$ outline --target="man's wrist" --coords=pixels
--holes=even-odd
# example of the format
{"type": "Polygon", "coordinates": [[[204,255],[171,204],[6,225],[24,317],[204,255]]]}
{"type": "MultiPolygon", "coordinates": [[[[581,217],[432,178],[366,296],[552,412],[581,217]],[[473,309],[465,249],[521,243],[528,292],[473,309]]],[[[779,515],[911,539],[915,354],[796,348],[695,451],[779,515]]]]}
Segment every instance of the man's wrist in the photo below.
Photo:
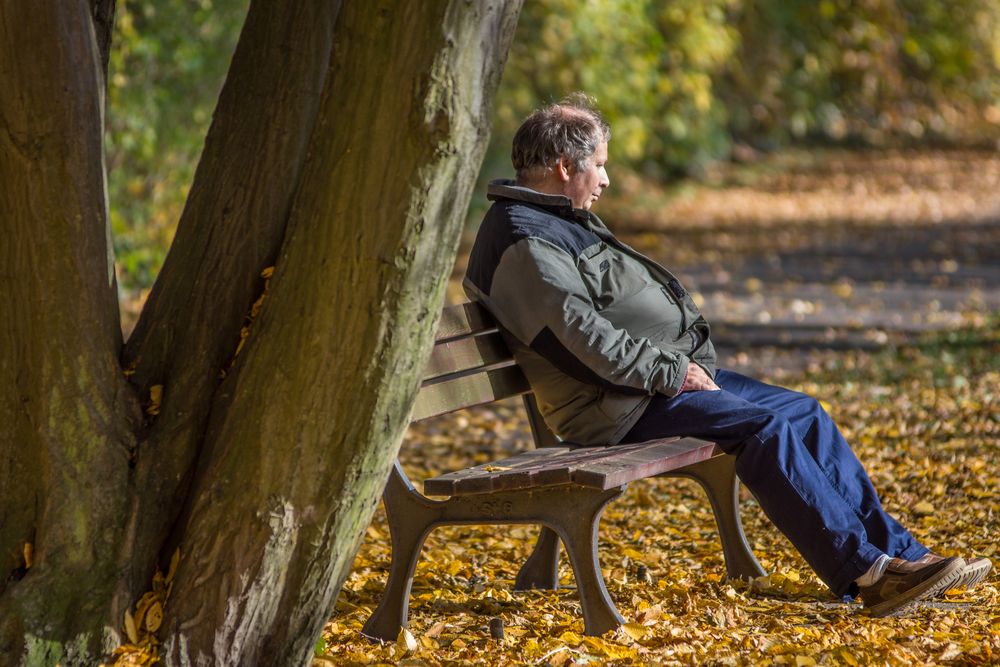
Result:
{"type": "Polygon", "coordinates": [[[688,379],[691,361],[686,355],[680,354],[670,360],[675,366],[675,372],[673,376],[673,381],[666,387],[659,391],[668,396],[674,396],[680,393],[684,390],[684,386],[688,379]]]}
{"type": "Polygon", "coordinates": [[[690,380],[691,372],[691,363],[689,363],[685,369],[684,378],[681,383],[678,393],[681,393],[689,389],[688,385],[690,380]]]}

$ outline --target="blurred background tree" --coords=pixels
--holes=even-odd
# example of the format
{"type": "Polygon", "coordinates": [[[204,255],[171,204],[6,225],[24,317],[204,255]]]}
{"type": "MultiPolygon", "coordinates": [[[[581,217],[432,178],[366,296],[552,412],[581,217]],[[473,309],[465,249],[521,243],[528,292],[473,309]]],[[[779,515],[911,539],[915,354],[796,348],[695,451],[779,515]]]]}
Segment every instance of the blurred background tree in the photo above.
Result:
{"type": "Polygon", "coordinates": [[[744,0],[732,16],[739,32],[739,48],[717,88],[728,109],[727,129],[733,137],[751,144],[781,144],[804,139],[874,145],[925,142],[977,143],[996,136],[1000,96],[1000,5],[992,0],[861,0],[744,0]]]}
{"type": "MultiPolygon", "coordinates": [[[[790,145],[842,144],[877,147],[919,144],[994,145],[1000,135],[1000,2],[988,0],[526,0],[499,96],[492,140],[481,180],[510,176],[509,143],[520,120],[534,108],[579,89],[594,95],[614,127],[611,155],[617,173],[628,170],[647,180],[699,175],[712,161],[747,157],[790,145]]],[[[154,0],[143,4],[128,2],[118,10],[109,91],[109,184],[122,286],[138,290],[151,284],[174,230],[248,0],[154,0]]]]}
{"type": "Polygon", "coordinates": [[[148,2],[118,2],[109,68],[107,153],[109,194],[119,282],[126,289],[148,288],[161,267],[182,210],[223,80],[250,0],[155,0],[148,2]]]}

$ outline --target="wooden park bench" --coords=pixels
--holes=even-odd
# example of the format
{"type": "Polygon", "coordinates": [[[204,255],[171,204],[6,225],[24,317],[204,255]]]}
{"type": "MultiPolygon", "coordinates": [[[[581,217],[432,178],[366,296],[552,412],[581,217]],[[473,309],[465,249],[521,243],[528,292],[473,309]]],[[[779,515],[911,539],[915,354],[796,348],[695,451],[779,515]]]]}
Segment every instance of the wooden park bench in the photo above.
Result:
{"type": "Polygon", "coordinates": [[[388,581],[381,602],[363,627],[363,634],[373,639],[394,640],[408,621],[409,598],[416,563],[425,538],[436,526],[463,524],[539,524],[543,526],[535,548],[516,576],[515,590],[558,588],[559,541],[565,545],[573,568],[587,635],[600,635],[624,623],[608,593],[600,569],[597,550],[599,518],[605,506],[624,492],[628,483],[652,476],[694,477],[707,492],[717,522],[729,578],[749,578],[765,574],[746,542],[739,515],[738,486],[733,457],[724,454],[712,443],[691,438],[656,440],[642,443],[599,447],[583,447],[561,442],[544,424],[524,375],[514,361],[491,317],[479,305],[468,303],[444,309],[435,344],[412,415],[415,421],[515,396],[523,397],[536,448],[508,458],[425,480],[424,493],[448,498],[434,501],[417,491],[396,461],[383,495],[391,536],[392,558],[388,581]]]}

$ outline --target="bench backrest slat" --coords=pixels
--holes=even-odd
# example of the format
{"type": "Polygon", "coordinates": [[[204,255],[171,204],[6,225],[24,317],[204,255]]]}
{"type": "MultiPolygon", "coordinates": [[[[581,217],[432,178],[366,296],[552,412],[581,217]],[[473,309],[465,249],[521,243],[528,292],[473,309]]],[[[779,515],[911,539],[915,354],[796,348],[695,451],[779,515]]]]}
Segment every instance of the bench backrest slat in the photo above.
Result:
{"type": "Polygon", "coordinates": [[[486,331],[497,328],[495,322],[490,314],[481,306],[474,302],[468,302],[444,308],[441,315],[435,337],[437,342],[486,331]]]}
{"type": "Polygon", "coordinates": [[[513,396],[517,396],[529,392],[530,387],[519,367],[511,365],[424,386],[421,390],[414,405],[412,419],[418,420],[450,412],[461,408],[474,406],[513,396]]]}
{"type": "Polygon", "coordinates": [[[438,343],[435,346],[424,372],[424,381],[427,382],[451,374],[495,365],[513,360],[509,351],[498,331],[484,335],[470,336],[438,343]]]}

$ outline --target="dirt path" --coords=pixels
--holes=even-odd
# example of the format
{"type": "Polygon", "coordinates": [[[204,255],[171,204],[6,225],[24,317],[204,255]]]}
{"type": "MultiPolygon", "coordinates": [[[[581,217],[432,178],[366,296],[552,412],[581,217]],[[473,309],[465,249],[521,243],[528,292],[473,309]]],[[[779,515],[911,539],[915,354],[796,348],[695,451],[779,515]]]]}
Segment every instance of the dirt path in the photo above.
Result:
{"type": "Polygon", "coordinates": [[[699,301],[713,325],[723,365],[773,376],[796,371],[834,350],[878,347],[930,331],[984,325],[1000,308],[1000,155],[983,152],[852,153],[838,152],[781,155],[759,165],[730,167],[710,176],[710,185],[679,193],[650,192],[646,186],[626,182],[604,216],[623,239],[679,273],[699,301]]]}

